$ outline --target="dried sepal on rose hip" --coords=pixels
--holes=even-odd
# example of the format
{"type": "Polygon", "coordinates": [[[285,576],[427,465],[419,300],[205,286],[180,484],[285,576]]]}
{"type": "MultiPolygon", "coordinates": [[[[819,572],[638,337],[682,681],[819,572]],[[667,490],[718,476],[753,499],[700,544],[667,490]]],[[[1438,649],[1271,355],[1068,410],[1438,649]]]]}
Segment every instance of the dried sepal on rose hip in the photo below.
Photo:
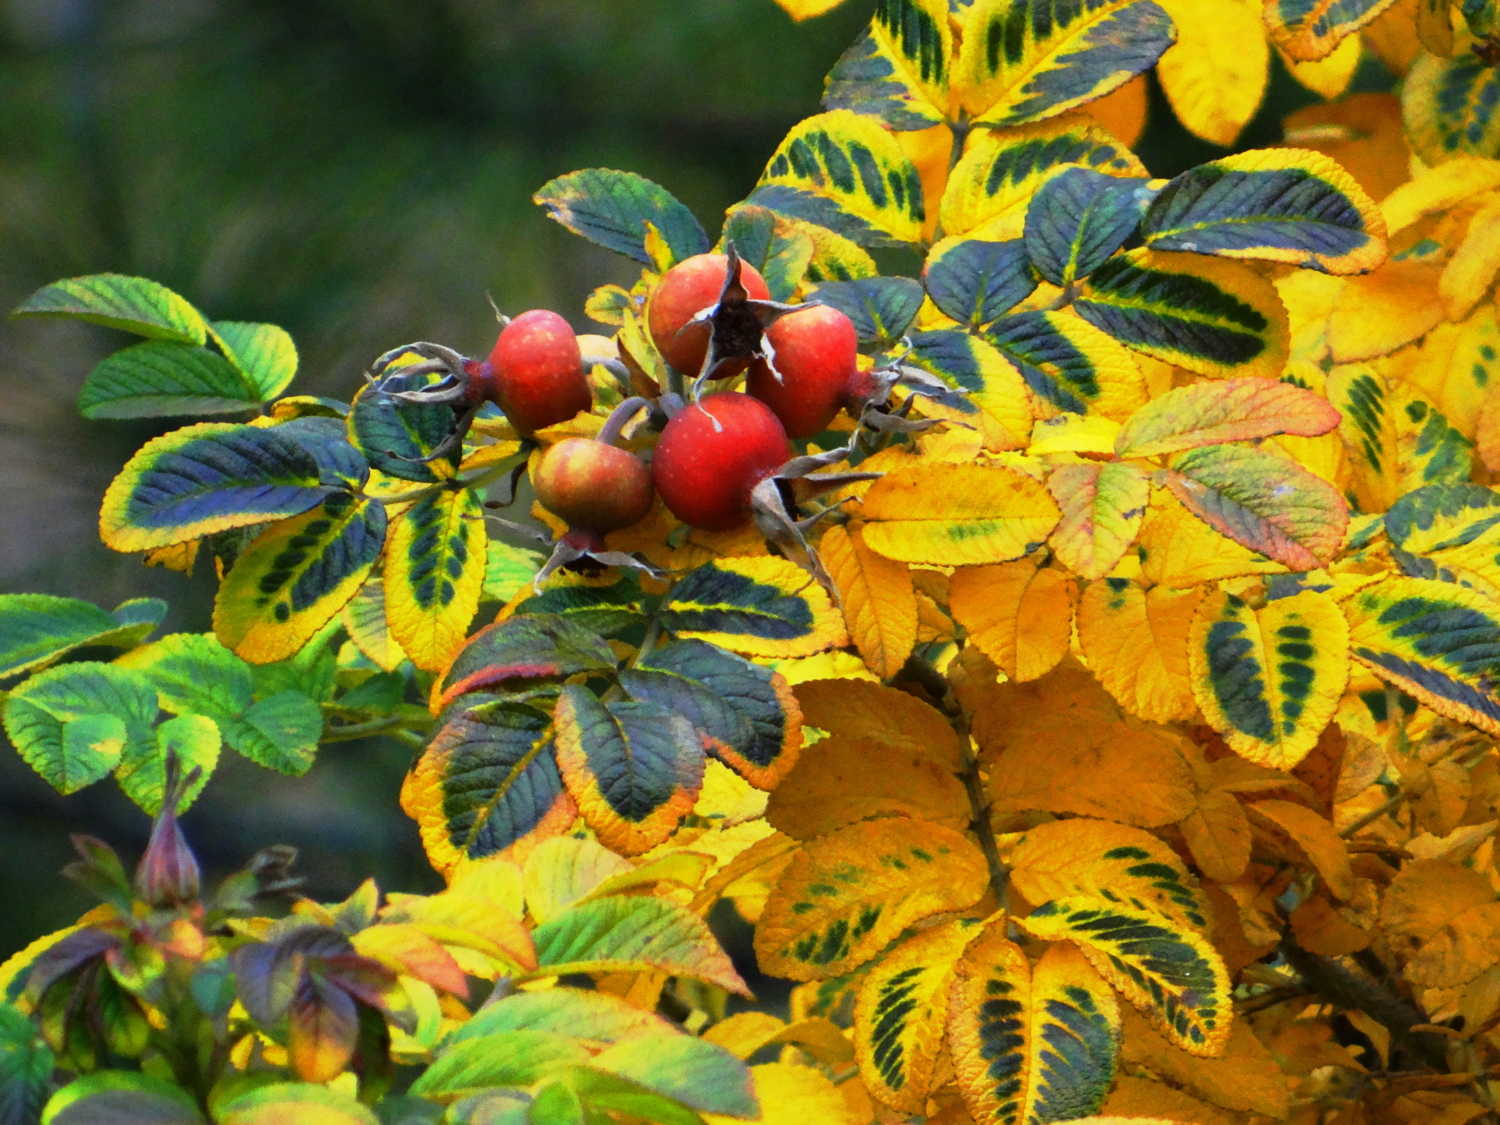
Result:
{"type": "Polygon", "coordinates": [[[605,549],[605,534],[634,525],[650,513],[655,499],[651,470],[637,457],[613,444],[631,419],[650,404],[648,400],[634,396],[617,406],[595,438],[568,438],[548,448],[534,470],[532,482],[539,504],[569,525],[567,531],[554,542],[545,534],[506,520],[490,517],[508,528],[552,546],[552,553],[533,581],[537,589],[558,568],[589,560],[598,565],[636,568],[658,577],[661,573],[637,556],[605,549]]]}

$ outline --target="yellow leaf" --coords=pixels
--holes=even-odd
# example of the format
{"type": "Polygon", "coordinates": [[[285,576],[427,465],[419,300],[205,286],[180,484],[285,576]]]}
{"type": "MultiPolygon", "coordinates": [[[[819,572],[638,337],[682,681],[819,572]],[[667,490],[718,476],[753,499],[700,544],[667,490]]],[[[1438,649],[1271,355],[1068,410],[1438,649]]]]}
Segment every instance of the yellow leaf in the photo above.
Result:
{"type": "Polygon", "coordinates": [[[778,4],[797,22],[821,15],[840,5],[844,0],[777,0],[778,4]]]}
{"type": "Polygon", "coordinates": [[[1293,841],[1312,863],[1324,880],[1330,892],[1340,899],[1348,899],[1354,892],[1354,878],[1346,845],[1330,822],[1305,806],[1286,801],[1268,800],[1255,803],[1248,807],[1252,817],[1263,817],[1293,841]]]}
{"type": "Polygon", "coordinates": [[[1141,577],[1148,582],[1167,587],[1184,588],[1219,579],[1257,574],[1285,573],[1287,567],[1219,534],[1191,513],[1165,488],[1154,491],[1136,545],[1141,565],[1141,577]]]}
{"type": "Polygon", "coordinates": [[[1140,74],[1113,92],[1086,104],[1082,109],[1092,117],[1123,145],[1132,146],[1138,141],[1146,125],[1148,98],[1145,74],[1140,74]]]}
{"type": "Polygon", "coordinates": [[[1456,862],[1441,859],[1407,861],[1386,890],[1380,917],[1381,927],[1399,953],[1409,957],[1423,943],[1435,936],[1448,923],[1469,908],[1494,901],[1495,893],[1483,875],[1456,862]]]}
{"type": "MultiPolygon", "coordinates": [[[[750,1067],[755,1093],[761,1108],[760,1125],[809,1125],[812,1121],[822,1125],[867,1125],[854,1116],[839,1088],[819,1070],[806,1066],[776,1062],[750,1067]]],[[[739,1119],[704,1112],[701,1117],[710,1125],[738,1125],[739,1119]]]]}
{"type": "Polygon", "coordinates": [[[1440,168],[1429,168],[1416,178],[1392,192],[1381,204],[1390,235],[1395,235],[1424,216],[1448,210],[1481,193],[1500,188],[1500,160],[1461,156],[1445,162],[1440,168]]]}
{"type": "Polygon", "coordinates": [[[1092,676],[1067,663],[1031,684],[1004,683],[987,689],[973,730],[988,772],[995,811],[1038,809],[1105,818],[1148,828],[1178,822],[1197,805],[1189,770],[1171,734],[1126,723],[1092,676]]]}
{"type": "Polygon", "coordinates": [[[1021,682],[1037,679],[1056,666],[1069,648],[1077,581],[1060,570],[1039,567],[1040,559],[1033,557],[995,566],[959,568],[950,583],[950,609],[956,622],[967,631],[974,643],[1012,679],[1021,682]]]}
{"type": "Polygon", "coordinates": [[[1082,596],[1077,619],[1079,640],[1090,668],[1121,707],[1132,714],[1152,722],[1168,722],[1190,718],[1196,709],[1188,658],[1188,636],[1192,621],[1206,593],[1204,589],[1175,590],[1161,586],[1148,589],[1124,579],[1111,578],[1092,583],[1082,596]]]}
{"type": "Polygon", "coordinates": [[[897,132],[896,138],[902,150],[918,172],[927,212],[922,231],[922,239],[927,242],[933,241],[939,219],[937,201],[941,200],[949,171],[953,146],[955,141],[954,131],[944,122],[929,128],[897,132]]]}
{"type": "Polygon", "coordinates": [[[862,738],[839,734],[806,747],[792,771],[770,796],[765,818],[774,828],[796,839],[808,840],[869,817],[896,814],[925,818],[958,830],[967,826],[971,813],[963,786],[945,764],[918,750],[900,749],[862,738]]]}
{"type": "Polygon", "coordinates": [[[947,1023],[949,987],[953,979],[955,963],[979,931],[978,919],[957,919],[914,934],[876,964],[859,989],[854,1018],[854,1035],[859,1068],[871,1095],[890,1108],[909,1114],[924,1113],[947,1023]]]}
{"type": "Polygon", "coordinates": [[[1122,1061],[1146,1067],[1166,1081],[1185,1088],[1212,1103],[1231,1110],[1264,1113],[1282,1120],[1286,1117],[1290,1100],[1285,1076],[1275,1060],[1245,1020],[1235,1020],[1223,1053],[1215,1059],[1195,1056],[1170,1043],[1130,1007],[1123,1010],[1124,1037],[1122,1047],[1122,1061]]]}
{"type": "Polygon", "coordinates": [[[1061,515],[1043,484],[1012,469],[938,463],[900,469],[875,482],[864,497],[865,540],[874,551],[898,561],[948,565],[995,563],[1018,558],[1046,539],[1061,515]]]}
{"type": "Polygon", "coordinates": [[[854,1047],[839,1027],[831,1021],[820,1017],[805,1018],[789,1024],[774,1016],[759,1011],[747,1011],[732,1016],[716,1024],[703,1033],[703,1038],[725,1048],[740,1058],[747,1059],[765,1047],[777,1044],[796,1045],[822,1062],[833,1064],[850,1060],[854,1055],[854,1047]]]}
{"type": "Polygon", "coordinates": [[[1404,976],[1413,984],[1430,988],[1454,987],[1468,981],[1500,962],[1500,902],[1491,901],[1465,910],[1448,921],[1418,952],[1405,967],[1404,976]]]}
{"type": "Polygon", "coordinates": [[[852,739],[867,739],[900,752],[928,759],[957,774],[962,768],[962,749],[957,735],[942,713],[905,692],[868,681],[817,680],[797,685],[794,692],[803,713],[804,724],[852,739]]]}
{"type": "Polygon", "coordinates": [[[538,924],[546,923],[610,878],[634,870],[634,864],[590,839],[567,836],[541,841],[526,859],[523,874],[527,907],[538,924]]]}
{"type": "MultiPolygon", "coordinates": [[[[1500,327],[1495,303],[1484,302],[1459,324],[1440,324],[1424,338],[1416,362],[1406,377],[1433,401],[1452,426],[1473,441],[1479,432],[1481,412],[1491,391],[1500,381],[1500,327]]],[[[1481,441],[1479,448],[1483,457],[1487,445],[1481,441]]]]}
{"type": "Polygon", "coordinates": [[[479,497],[470,489],[436,492],[416,504],[391,527],[382,580],[386,603],[386,615],[391,633],[416,666],[426,671],[440,671],[463,641],[478,607],[486,569],[486,532],[479,497]]]}
{"type": "Polygon", "coordinates": [[[793,859],[767,903],[755,934],[755,951],[762,970],[789,979],[803,981],[835,977],[867,961],[909,924],[931,915],[973,906],[987,889],[988,871],[981,851],[962,834],[930,822],[893,818],[857,823],[807,844],[793,859]]]}
{"type": "Polygon", "coordinates": [[[845,527],[830,527],[819,543],[819,554],[841,596],[843,612],[848,631],[866,663],[876,675],[886,680],[900,672],[916,641],[917,608],[908,567],[873,552],[864,543],[863,524],[854,522],[845,527]]]}
{"type": "Polygon", "coordinates": [[[1356,883],[1356,896],[1349,904],[1335,905],[1321,890],[1301,902],[1288,918],[1298,944],[1307,951],[1329,957],[1343,956],[1368,947],[1374,938],[1374,913],[1372,907],[1378,903],[1378,892],[1370,880],[1358,879],[1356,883]]]}
{"type": "Polygon", "coordinates": [[[1349,95],[1334,103],[1314,103],[1287,117],[1283,123],[1283,143],[1323,153],[1342,165],[1373,200],[1380,201],[1409,179],[1410,150],[1404,137],[1399,99],[1387,93],[1366,92],[1349,95]]]}
{"type": "Polygon", "coordinates": [[[1157,75],[1178,119],[1194,135],[1221,146],[1232,146],[1242,129],[1255,114],[1263,98],[1269,74],[1269,50],[1258,4],[1253,0],[1161,0],[1177,29],[1177,41],[1158,60],[1157,75]]]}
{"type": "Polygon", "coordinates": [[[1143,1078],[1126,1075],[1119,1078],[1104,1106],[1106,1115],[1135,1120],[1144,1117],[1152,1117],[1173,1122],[1177,1125],[1233,1125],[1230,1116],[1182,1092],[1162,1083],[1143,1078]]]}
{"type": "Polygon", "coordinates": [[[1061,509],[1063,516],[1048,541],[1061,563],[1083,578],[1098,579],[1109,573],[1124,555],[1139,530],[1146,511],[1150,493],[1150,480],[1139,466],[1123,462],[1105,464],[1083,462],[1058,466],[1048,480],[1048,488],[1061,509]]]}
{"type": "Polygon", "coordinates": [[[1098,1110],[1115,1075],[1120,1035],[1120,1011],[1113,994],[1076,949],[1065,944],[1052,946],[1033,967],[1021,948],[1006,938],[1007,918],[1002,915],[990,921],[958,961],[949,1010],[949,1043],[959,1087],[973,1119],[985,1122],[1043,1122],[1060,1108],[1053,1099],[1066,1090],[1068,1115],[1098,1110]]]}
{"type": "Polygon", "coordinates": [[[1112,455],[1115,450],[1115,443],[1121,428],[1120,423],[1108,417],[1064,412],[1048,418],[1039,419],[1033,424],[1027,452],[1030,456],[1073,452],[1112,455]]]}
{"type": "Polygon", "coordinates": [[[1347,89],[1360,62],[1362,42],[1358,35],[1349,35],[1327,56],[1317,60],[1299,61],[1291,57],[1278,45],[1278,50],[1287,69],[1301,85],[1329,100],[1339,97],[1347,89]]]}
{"type": "Polygon", "coordinates": [[[1290,355],[1292,362],[1301,360],[1316,366],[1329,354],[1327,336],[1330,317],[1348,278],[1297,269],[1273,283],[1289,315],[1290,355]]]}
{"type": "Polygon", "coordinates": [[[1348,628],[1338,603],[1326,594],[1311,590],[1268,602],[1258,611],[1225,590],[1211,591],[1199,610],[1190,633],[1188,649],[1194,692],[1206,720],[1240,756],[1272,768],[1291,769],[1309,753],[1333,717],[1348,679],[1348,628]]]}
{"type": "Polygon", "coordinates": [[[1328,322],[1327,337],[1332,356],[1336,363],[1347,363],[1388,354],[1417,339],[1443,320],[1445,312],[1437,291],[1442,267],[1421,259],[1391,260],[1373,273],[1348,278],[1336,300],[1328,322]]]}
{"type": "Polygon", "coordinates": [[[1223,883],[1235,882],[1246,872],[1251,854],[1252,835],[1247,818],[1239,801],[1231,792],[1215,788],[1201,795],[1197,807],[1179,826],[1195,861],[1205,877],[1223,883]]]}
{"type": "Polygon", "coordinates": [[[1445,267],[1439,282],[1439,293],[1449,319],[1455,321],[1464,319],[1487,294],[1500,268],[1500,195],[1479,208],[1470,221],[1467,232],[1445,267]]]}
{"type": "Polygon", "coordinates": [[[390,632],[386,617],[384,591],[380,578],[375,577],[368,579],[342,611],[341,619],[353,643],[362,654],[386,672],[395,671],[406,659],[406,655],[390,632]]]}
{"type": "Polygon", "coordinates": [[[1423,50],[1417,27],[1418,12],[1421,0],[1399,0],[1360,31],[1366,45],[1394,75],[1403,76],[1409,71],[1412,64],[1423,50]]]}
{"type": "Polygon", "coordinates": [[[466,896],[485,900],[512,916],[520,919],[525,911],[523,870],[515,863],[498,855],[477,860],[463,858],[448,875],[450,890],[466,896]]]}
{"type": "Polygon", "coordinates": [[[1107,821],[1082,818],[1045,823],[1019,835],[1006,856],[1014,885],[1029,903],[1037,904],[1082,894],[1151,911],[1189,928],[1203,930],[1208,926],[1197,883],[1170,846],[1143,830],[1107,821]]]}

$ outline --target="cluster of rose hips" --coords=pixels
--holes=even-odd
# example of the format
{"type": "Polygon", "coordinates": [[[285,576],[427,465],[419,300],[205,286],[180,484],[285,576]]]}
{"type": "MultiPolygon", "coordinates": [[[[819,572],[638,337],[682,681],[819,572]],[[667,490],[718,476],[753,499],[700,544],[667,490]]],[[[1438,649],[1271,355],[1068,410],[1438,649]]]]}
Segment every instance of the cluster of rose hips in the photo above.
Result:
{"type": "MultiPolygon", "coordinates": [[[[755,516],[770,516],[770,535],[782,524],[798,543],[797,523],[774,488],[775,479],[800,479],[831,462],[830,455],[794,458],[791,441],[824,432],[843,407],[857,418],[875,393],[876,378],[858,367],[857,331],[846,314],[825,305],[790,306],[772,302],[762,275],[731,253],[692,256],[665,272],[649,297],[646,324],[663,358],[681,373],[696,377],[693,396],[704,383],[746,373],[744,391],[718,391],[688,402],[676,395],[626,399],[595,438],[568,438],[550,447],[535,468],[532,482],[539,503],[569,525],[553,566],[587,554],[608,564],[626,561],[603,549],[603,534],[631,526],[649,515],[656,493],[683,524],[708,531],[731,530],[755,516]],[[664,423],[650,466],[614,443],[627,423],[648,405],[664,423]]],[[[449,378],[425,391],[392,395],[413,402],[446,402],[463,412],[462,427],[486,401],[497,405],[517,432],[526,437],[589,410],[593,404],[587,364],[570,324],[555,312],[532,309],[507,322],[486,360],[472,360],[431,345],[420,346],[436,356],[426,369],[447,371],[449,378]]],[[[822,474],[815,492],[867,474],[822,474]]]]}

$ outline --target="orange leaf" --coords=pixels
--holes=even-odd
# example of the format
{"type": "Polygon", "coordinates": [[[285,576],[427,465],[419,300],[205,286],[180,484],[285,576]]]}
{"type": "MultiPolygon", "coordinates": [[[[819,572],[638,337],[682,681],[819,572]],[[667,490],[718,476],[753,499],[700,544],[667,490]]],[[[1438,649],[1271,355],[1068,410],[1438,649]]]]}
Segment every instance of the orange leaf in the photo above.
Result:
{"type": "Polygon", "coordinates": [[[968,631],[973,642],[1013,680],[1021,682],[1035,680],[1055,667],[1068,650],[1077,582],[1062,571],[1050,568],[1041,569],[1038,557],[993,566],[959,569],[950,583],[950,608],[956,621],[968,631]]]}

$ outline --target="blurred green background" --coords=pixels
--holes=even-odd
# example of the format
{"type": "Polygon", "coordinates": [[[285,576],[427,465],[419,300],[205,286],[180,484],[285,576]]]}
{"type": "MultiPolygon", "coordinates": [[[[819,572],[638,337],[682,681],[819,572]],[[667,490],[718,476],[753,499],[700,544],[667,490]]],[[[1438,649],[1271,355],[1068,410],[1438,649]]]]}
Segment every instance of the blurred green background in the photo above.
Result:
{"type": "MultiPolygon", "coordinates": [[[[595,285],[633,280],[635,267],[561,230],[530,203],[530,194],[552,176],[586,166],[632,169],[670,188],[715,232],[725,207],[747,194],[780,138],[795,121],[818,111],[823,76],[869,18],[870,0],[857,0],[798,27],[770,0],[4,0],[0,14],[0,305],[9,308],[52,279],[109,270],[152,277],[179,291],[215,319],[274,321],[292,332],[302,356],[295,392],[350,397],[368,361],[395,344],[424,338],[482,354],[497,331],[486,293],[506,312],[551,306],[585,329],[581,305],[595,285]]],[[[207,630],[214,583],[205,565],[191,581],[105,550],[94,522],[104,487],[142,441],[176,426],[82,421],[73,403],[89,367],[128,338],[88,326],[26,321],[0,324],[0,589],[84,596],[109,608],[133,596],[164,596],[174,607],[163,632],[207,630]]],[[[387,889],[420,891],[437,885],[396,797],[411,752],[390,741],[330,745],[304,779],[285,779],[228,755],[185,824],[209,870],[226,873],[266,843],[296,844],[313,895],[341,898],[370,873],[387,889]]],[[[112,841],[133,862],[150,826],[110,781],[62,799],[0,746],[0,956],[74,919],[91,902],[53,874],[72,857],[67,833],[84,830],[112,841]]],[[[1154,173],[1169,174],[1219,153],[1180,130],[1155,86],[1141,153],[1154,173]]],[[[1264,111],[1245,133],[1245,145],[1277,142],[1281,116],[1313,99],[1278,68],[1264,111]]]]}

